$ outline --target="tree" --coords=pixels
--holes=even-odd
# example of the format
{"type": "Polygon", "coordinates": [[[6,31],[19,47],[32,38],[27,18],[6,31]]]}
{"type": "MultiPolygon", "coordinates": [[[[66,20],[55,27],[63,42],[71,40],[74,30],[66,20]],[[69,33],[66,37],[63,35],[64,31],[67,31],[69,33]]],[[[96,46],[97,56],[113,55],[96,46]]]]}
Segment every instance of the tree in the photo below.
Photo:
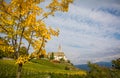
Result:
{"type": "Polygon", "coordinates": [[[11,45],[8,44],[8,43],[4,38],[0,37],[0,58],[4,57],[8,57],[13,58],[14,53],[12,52],[14,52],[11,45]]]}
{"type": "Polygon", "coordinates": [[[112,64],[112,66],[116,69],[120,70],[120,58],[117,59],[112,61],[113,66],[112,64]]]}
{"type": "Polygon", "coordinates": [[[87,74],[86,78],[115,78],[117,77],[113,77],[109,68],[102,66],[97,65],[99,64],[91,63],[89,61],[88,66],[89,66],[89,70],[87,74]]]}
{"type": "Polygon", "coordinates": [[[27,48],[27,51],[25,52],[29,53],[29,49],[32,47],[35,53],[36,51],[38,56],[38,58],[42,51],[45,50],[45,46],[47,42],[47,41],[51,39],[51,36],[58,36],[59,32],[59,30],[55,30],[50,27],[46,26],[45,22],[44,21],[45,18],[48,18],[49,15],[53,15],[54,17],[54,13],[57,11],[67,12],[68,10],[69,4],[73,2],[73,0],[53,0],[49,3],[51,4],[46,5],[46,8],[49,10],[45,10],[45,9],[38,6],[38,4],[40,4],[45,1],[43,0],[10,0],[10,2],[6,2],[6,0],[0,0],[0,34],[4,34],[1,36],[5,38],[5,39],[8,43],[8,45],[4,45],[5,48],[2,50],[11,50],[6,52],[14,52],[15,59],[18,60],[15,62],[19,65],[18,66],[17,78],[20,78],[21,71],[22,69],[22,65],[26,62],[27,62],[30,57],[30,55],[20,55],[20,50],[23,45],[27,48]],[[25,45],[24,42],[24,41],[28,43],[28,45],[25,45]],[[36,19],[37,16],[41,17],[38,19],[36,19]],[[10,45],[12,46],[9,46],[10,45]],[[7,49],[8,48],[10,49],[7,49]]]}
{"type": "Polygon", "coordinates": [[[54,53],[52,52],[50,56],[50,59],[53,60],[54,58],[54,53]]]}
{"type": "Polygon", "coordinates": [[[20,55],[28,55],[27,48],[24,46],[23,45],[20,49],[20,55]]]}
{"type": "Polygon", "coordinates": [[[88,62],[90,63],[88,63],[89,69],[87,72],[87,74],[85,78],[120,78],[120,73],[119,75],[120,71],[120,70],[117,69],[117,70],[113,68],[109,67],[111,68],[107,67],[98,65],[98,64],[88,62]]]}

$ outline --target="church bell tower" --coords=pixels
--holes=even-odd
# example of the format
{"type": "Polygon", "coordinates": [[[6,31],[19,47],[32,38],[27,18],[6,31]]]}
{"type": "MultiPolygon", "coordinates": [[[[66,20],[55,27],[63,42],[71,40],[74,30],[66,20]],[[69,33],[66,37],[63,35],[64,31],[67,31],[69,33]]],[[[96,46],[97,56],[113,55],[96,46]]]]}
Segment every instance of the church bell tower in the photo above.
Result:
{"type": "Polygon", "coordinates": [[[58,47],[58,52],[62,52],[62,49],[60,44],[58,47]]]}

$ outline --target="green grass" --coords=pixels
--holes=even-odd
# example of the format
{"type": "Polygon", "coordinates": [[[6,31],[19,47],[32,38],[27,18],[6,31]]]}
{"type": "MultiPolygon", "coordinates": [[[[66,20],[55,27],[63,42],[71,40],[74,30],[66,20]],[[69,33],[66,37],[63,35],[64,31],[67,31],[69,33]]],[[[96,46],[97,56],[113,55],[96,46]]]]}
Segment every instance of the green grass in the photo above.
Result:
{"type": "MultiPolygon", "coordinates": [[[[48,60],[31,60],[31,61],[26,63],[26,64],[23,65],[22,76],[22,78],[50,78],[48,77],[53,78],[75,78],[79,77],[78,78],[82,77],[82,75],[86,75],[86,72],[81,70],[65,70],[65,68],[67,64],[61,64],[49,62],[48,60]]],[[[14,60],[0,60],[0,78],[14,78],[16,77],[17,67],[17,63],[16,65],[14,60]]]]}

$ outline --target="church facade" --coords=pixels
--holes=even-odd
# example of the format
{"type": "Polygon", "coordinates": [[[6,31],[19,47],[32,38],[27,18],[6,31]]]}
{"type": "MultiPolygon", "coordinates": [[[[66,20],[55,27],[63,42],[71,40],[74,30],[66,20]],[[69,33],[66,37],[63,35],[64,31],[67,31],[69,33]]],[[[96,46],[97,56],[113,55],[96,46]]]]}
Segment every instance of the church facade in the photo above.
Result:
{"type": "Polygon", "coordinates": [[[61,46],[59,44],[58,51],[59,52],[49,52],[48,54],[48,58],[51,58],[52,55],[54,58],[54,60],[60,61],[62,59],[66,61],[67,61],[67,59],[64,53],[63,51],[62,53],[61,46]]]}
{"type": "Polygon", "coordinates": [[[52,58],[51,57],[53,53],[54,60],[56,60],[60,61],[61,59],[65,59],[63,60],[67,61],[67,59],[64,53],[65,52],[49,52],[48,54],[48,58],[52,58]]]}

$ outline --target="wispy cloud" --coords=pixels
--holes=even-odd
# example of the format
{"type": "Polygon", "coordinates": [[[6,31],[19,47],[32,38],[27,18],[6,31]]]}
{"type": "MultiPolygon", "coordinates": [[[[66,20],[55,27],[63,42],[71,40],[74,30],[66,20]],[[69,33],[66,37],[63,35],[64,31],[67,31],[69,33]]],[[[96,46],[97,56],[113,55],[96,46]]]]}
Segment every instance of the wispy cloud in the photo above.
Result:
{"type": "Polygon", "coordinates": [[[86,63],[84,62],[91,61],[95,62],[98,61],[104,61],[109,60],[109,61],[117,57],[120,53],[118,50],[120,50],[120,15],[120,5],[118,5],[120,2],[120,1],[106,0],[107,1],[101,0],[102,1],[94,0],[87,1],[79,0],[75,0],[74,4],[72,4],[71,3],[70,8],[68,13],[59,13],[59,12],[54,16],[56,17],[50,17],[46,20],[44,21],[46,22],[48,26],[59,27],[60,29],[60,34],[58,38],[54,37],[53,40],[49,41],[46,48],[48,52],[49,51],[57,51],[57,47],[60,43],[62,46],[63,50],[68,58],[75,64],[86,63]]]}

